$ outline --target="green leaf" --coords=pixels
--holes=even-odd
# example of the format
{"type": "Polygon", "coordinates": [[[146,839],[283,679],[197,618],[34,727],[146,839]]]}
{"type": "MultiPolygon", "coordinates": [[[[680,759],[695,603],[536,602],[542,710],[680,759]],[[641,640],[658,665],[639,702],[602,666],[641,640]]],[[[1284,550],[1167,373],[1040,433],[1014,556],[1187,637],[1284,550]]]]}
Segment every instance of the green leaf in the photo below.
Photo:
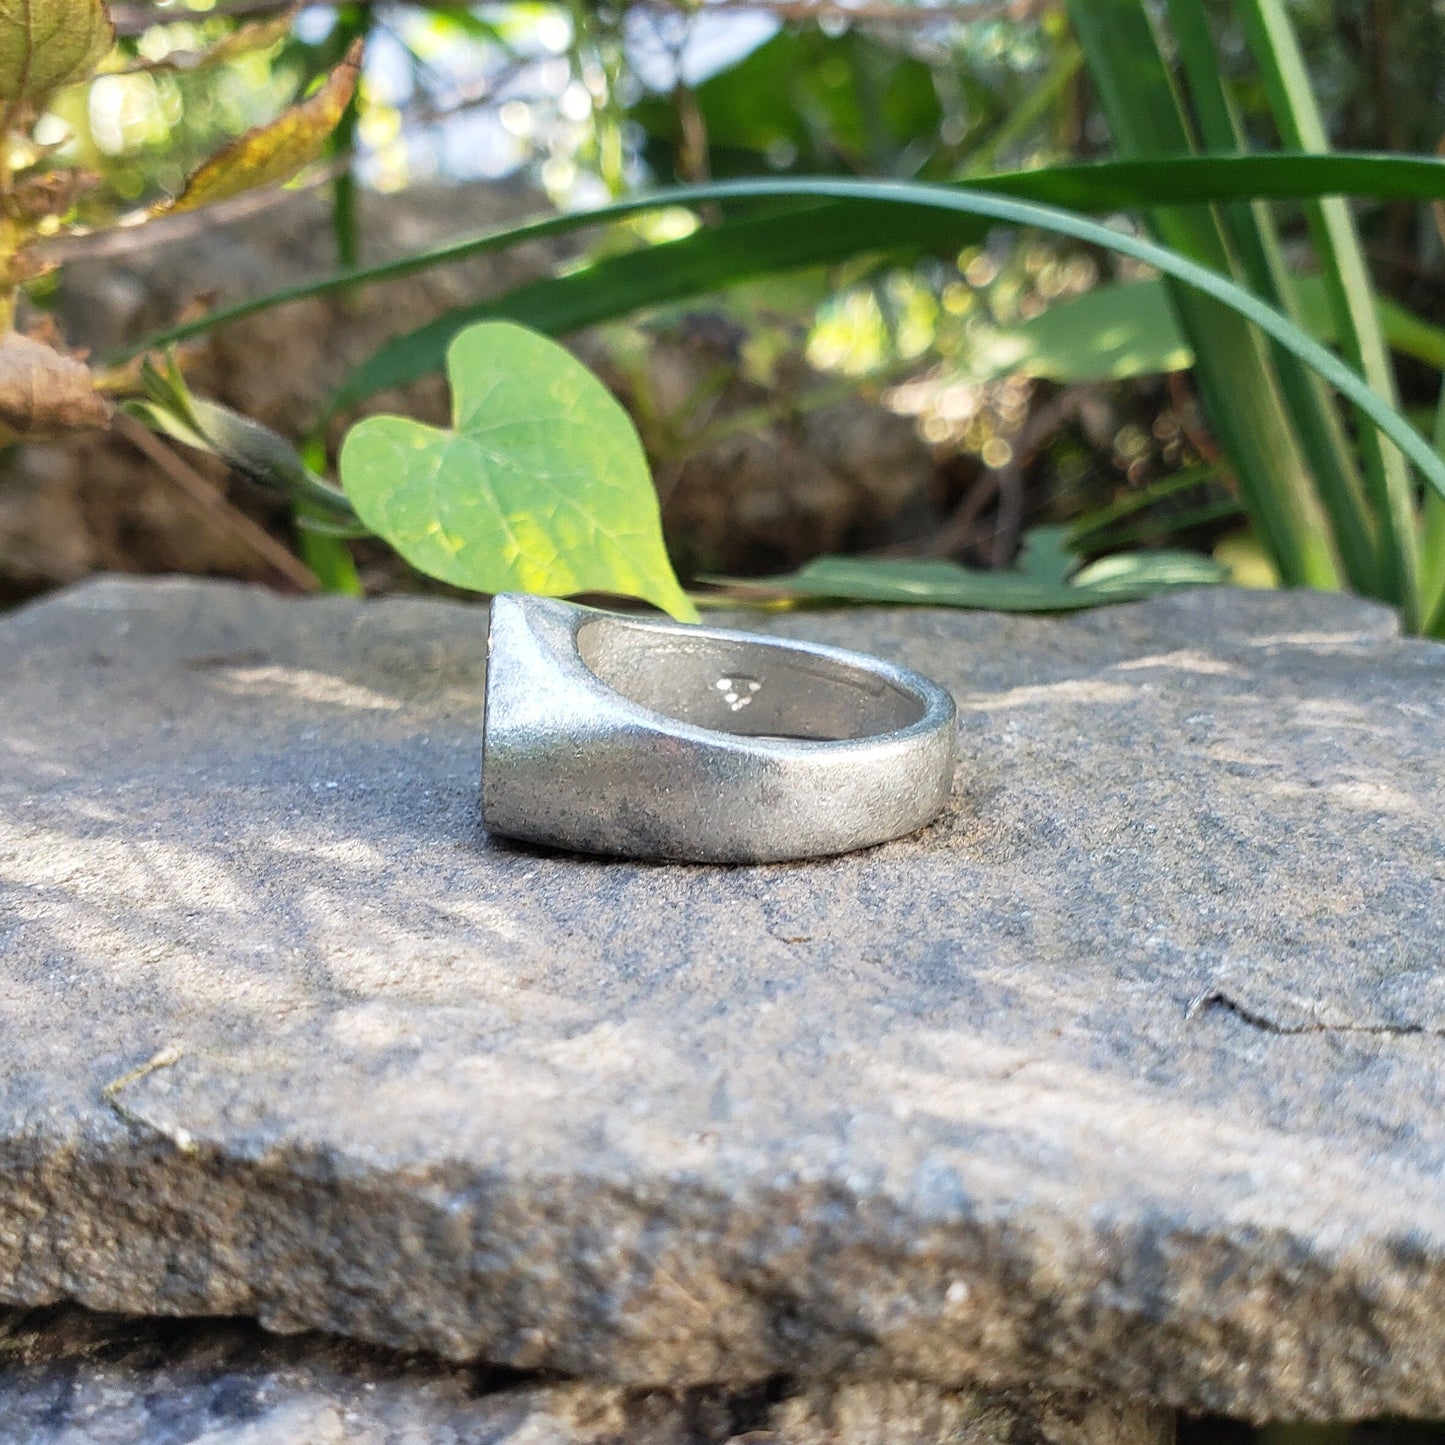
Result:
{"type": "Polygon", "coordinates": [[[1228,569],[1208,558],[1195,553],[1166,549],[1128,552],[1100,558],[1080,570],[1074,578],[1074,588],[1102,598],[1121,600],[1149,595],[1161,590],[1221,583],[1228,579],[1228,569]]]}
{"type": "MultiPolygon", "coordinates": [[[[1422,529],[1423,599],[1424,635],[1445,639],[1445,494],[1428,493],[1425,498],[1422,529]]],[[[1436,452],[1445,458],[1445,387],[1442,387],[1434,418],[1433,438],[1436,452]]]]}
{"type": "Polygon", "coordinates": [[[1038,378],[1068,383],[1116,380],[1188,369],[1193,363],[1193,354],[1173,314],[1163,282],[1158,278],[1142,278],[1099,285],[1075,298],[1053,304],[1037,316],[995,333],[966,358],[968,372],[977,377],[994,377],[1016,371],[1038,378]]]}
{"type": "MultiPolygon", "coordinates": [[[[463,326],[482,319],[506,317],[558,335],[648,306],[667,304],[774,271],[890,249],[949,248],[978,241],[986,231],[986,217],[1006,218],[997,210],[1010,202],[961,188],[915,187],[904,182],[755,181],[682,188],[591,212],[594,220],[620,217],[654,205],[712,198],[806,197],[831,184],[848,188],[848,199],[735,220],[653,248],[609,258],[568,276],[531,283],[505,296],[454,310],[386,344],[351,373],[327,404],[328,415],[349,408],[375,392],[406,384],[439,369],[447,341],[463,326]]],[[[1071,233],[1043,217],[1060,215],[1059,211],[1015,202],[1034,216],[1032,224],[1071,233]]],[[[1094,225],[1090,238],[1120,250],[1116,232],[1094,225]]],[[[1445,162],[1430,161],[1435,189],[1445,196],[1445,162]]],[[[579,224],[584,212],[540,224],[579,224]]],[[[1243,158],[1241,164],[1252,171],[1254,160],[1272,158],[1243,158]]],[[[1120,183],[1116,178],[1105,188],[1111,195],[1120,183]]]]}
{"type": "MultiPolygon", "coordinates": [[[[464,326],[486,319],[508,319],[552,335],[562,335],[642,309],[652,310],[730,285],[837,259],[840,251],[838,231],[801,224],[794,214],[752,216],[675,241],[610,257],[576,272],[523,285],[501,297],[454,309],[385,345],[353,371],[327,403],[327,414],[339,412],[380,391],[400,386],[439,369],[447,344],[464,326]]],[[[898,247],[904,218],[890,207],[860,207],[847,223],[847,255],[898,247]]],[[[933,244],[949,249],[985,237],[986,224],[962,222],[958,216],[925,214],[909,218],[905,243],[913,248],[933,244]]]]}
{"type": "MultiPolygon", "coordinates": [[[[863,158],[885,171],[906,147],[935,150],[942,112],[932,72],[925,63],[857,29],[833,37],[811,28],[781,31],[693,89],[691,100],[702,117],[712,174],[757,174],[769,156],[788,155],[790,169],[816,170],[855,166],[863,158]]],[[[677,107],[664,97],[650,96],[630,108],[630,117],[650,136],[677,146],[680,140],[677,107]]]]}
{"type": "MultiPolygon", "coordinates": [[[[1017,371],[1033,377],[1066,383],[1117,380],[1188,369],[1194,362],[1193,352],[1174,318],[1163,282],[1155,276],[1101,284],[1075,298],[1057,302],[1040,314],[994,333],[967,357],[969,374],[985,379],[1017,371]]],[[[1382,301],[1379,310],[1386,340],[1393,350],[1440,370],[1445,369],[1445,330],[1395,304],[1382,301]]],[[[1337,342],[1335,318],[1319,276],[1294,277],[1294,291],[1303,324],[1318,340],[1330,344],[1337,342]]]]}
{"type": "MultiPolygon", "coordinates": [[[[883,603],[947,606],[1015,612],[1060,612],[1137,599],[1170,588],[1216,584],[1227,579],[1226,568],[1193,553],[1161,551],[1131,553],[1100,559],[1079,571],[1071,582],[1023,572],[983,571],[944,561],[898,561],[832,556],[815,559],[795,573],[764,579],[709,578],[715,582],[774,595],[883,603]]],[[[1042,544],[1054,563],[1060,555],[1052,538],[1042,544]]]]}
{"type": "Polygon", "coordinates": [[[449,346],[446,365],[452,389],[453,427],[447,431],[397,416],[374,416],[353,426],[338,459],[344,486],[360,517],[419,570],[452,584],[484,592],[522,591],[550,595],[604,592],[642,597],[683,620],[696,620],[696,611],[676,581],[663,544],[659,508],[641,443],[628,415],[597,379],[565,350],[535,333],[508,323],[485,323],[465,329],[449,346]]]}
{"type": "Polygon", "coordinates": [[[1078,568],[1078,561],[1071,548],[1071,537],[1073,529],[1067,526],[1039,526],[1024,534],[1016,567],[1018,572],[1036,582],[1052,585],[1064,585],[1078,568]]]}
{"type": "Polygon", "coordinates": [[[57,88],[88,78],[113,44],[114,30],[102,0],[0,0],[0,105],[10,108],[39,101],[57,88]]]}

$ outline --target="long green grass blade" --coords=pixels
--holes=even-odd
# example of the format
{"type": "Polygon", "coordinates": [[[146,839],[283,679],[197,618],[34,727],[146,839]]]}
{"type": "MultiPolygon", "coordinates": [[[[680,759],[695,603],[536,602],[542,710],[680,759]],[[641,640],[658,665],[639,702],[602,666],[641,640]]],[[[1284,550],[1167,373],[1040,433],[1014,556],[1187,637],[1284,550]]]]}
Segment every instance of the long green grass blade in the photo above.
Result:
{"type": "MultiPolygon", "coordinates": [[[[1445,638],[1445,493],[1427,492],[1424,503],[1422,551],[1422,631],[1429,636],[1445,638]]],[[[1434,437],[1435,451],[1445,460],[1445,386],[1443,386],[1437,408],[1434,437]]]]}
{"type": "MultiPolygon", "coordinates": [[[[1349,207],[1342,199],[1306,201],[1305,211],[1321,272],[1334,311],[1339,341],[1347,359],[1387,401],[1396,402],[1395,382],[1375,306],[1373,289],[1349,207]]],[[[1280,0],[1239,0],[1238,10],[1266,88],[1282,141],[1293,149],[1320,153],[1330,149],[1295,32],[1280,0]]],[[[1417,521],[1410,478],[1402,458],[1385,450],[1378,434],[1366,426],[1360,430],[1359,444],[1379,535],[1379,570],[1385,595],[1400,604],[1408,625],[1416,624],[1420,608],[1417,521]]]]}
{"type": "Polygon", "coordinates": [[[1152,482],[1071,520],[1067,527],[1067,535],[1071,546],[1077,550],[1087,540],[1183,492],[1201,488],[1217,480],[1217,469],[1208,464],[1196,464],[1152,482]]]}
{"type": "MultiPolygon", "coordinates": [[[[1115,161],[1002,174],[963,182],[966,188],[1103,214],[1139,206],[1195,201],[1210,203],[1260,196],[1285,199],[1331,195],[1428,201],[1445,198],[1445,161],[1434,157],[1341,152],[1325,156],[1274,155],[1189,157],[1161,168],[1156,161],[1115,161]]],[[[438,266],[585,229],[613,218],[604,209],[545,216],[500,229],[470,235],[387,263],[334,273],[257,296],[141,338],[106,358],[109,364],[191,339],[216,327],[289,302],[398,279],[438,266]]],[[[824,198],[799,219],[832,242],[817,260],[840,260],[859,252],[847,227],[858,224],[861,209],[856,201],[837,203],[824,198]]],[[[776,226],[770,234],[781,255],[773,269],[782,269],[791,240],[787,226],[776,226]]],[[[654,209],[667,203],[667,191],[640,198],[640,209],[654,209]]],[[[727,219],[709,231],[718,233],[739,222],[727,219]]],[[[907,244],[907,238],[893,238],[892,246],[907,244]]]]}
{"type": "Polygon", "coordinates": [[[1126,526],[1122,525],[1101,533],[1090,541],[1090,549],[1110,552],[1144,543],[1156,543],[1161,533],[1166,532],[1176,537],[1189,529],[1244,517],[1243,505],[1237,498],[1227,497],[1212,502],[1170,513],[1167,517],[1126,526]]]}
{"type": "MultiPolygon", "coordinates": [[[[980,192],[903,182],[858,180],[847,178],[805,178],[737,181],[676,187],[654,196],[639,197],[588,213],[591,223],[622,219],[653,207],[745,201],[826,199],[863,203],[868,213],[883,205],[894,207],[902,235],[925,214],[956,214],[967,224],[979,217],[1003,224],[1041,229],[1105,248],[1155,268],[1218,302],[1251,323],[1296,356],[1366,414],[1419,469],[1433,487],[1445,495],[1445,460],[1436,454],[1428,441],[1333,353],[1305,333],[1298,325],[1221,274],[1150,240],[1127,234],[1067,211],[980,192]]],[[[795,214],[773,216],[773,225],[797,225],[795,214]]]]}
{"type": "MultiPolygon", "coordinates": [[[[497,297],[452,310],[389,343],[358,367],[328,403],[328,413],[344,409],[378,391],[405,384],[437,369],[452,338],[469,324],[484,319],[508,319],[552,335],[563,335],[637,311],[685,301],[732,284],[838,259],[839,241],[832,229],[809,224],[783,224],[783,216],[749,217],[678,240],[604,258],[580,270],[527,283],[497,297]]],[[[954,248],[983,239],[989,224],[981,219],[961,223],[957,216],[929,214],[905,230],[895,210],[861,208],[849,232],[848,255],[928,243],[954,248]]]]}
{"type": "MultiPolygon", "coordinates": [[[[1332,536],[1292,425],[1267,345],[1238,315],[1176,282],[1169,286],[1172,302],[1195,355],[1195,377],[1205,412],[1228,458],[1262,542],[1282,578],[1289,584],[1333,588],[1340,582],[1332,536]]],[[[1154,163],[1161,172],[1181,163],[1195,147],[1195,139],[1145,0],[1069,0],[1068,9],[1118,148],[1125,156],[1169,156],[1169,164],[1154,163]]],[[[1218,272],[1230,273],[1236,264],[1218,215],[1205,205],[1151,206],[1145,216],[1156,239],[1218,272]]]]}
{"type": "Polygon", "coordinates": [[[1422,630],[1428,636],[1445,637],[1445,498],[1431,492],[1425,498],[1422,538],[1422,614],[1425,620],[1422,630]]]}
{"type": "Polygon", "coordinates": [[[964,142],[967,149],[967,174],[969,178],[982,179],[998,158],[1029,135],[1042,118],[1054,108],[1083,65],[1083,53],[1076,44],[1065,42],[1059,49],[1048,69],[1006,119],[976,145],[964,142]]]}
{"type": "MultiPolygon", "coordinates": [[[[1383,591],[1376,533],[1353,450],[1333,401],[1320,381],[1292,357],[1275,346],[1271,358],[1284,404],[1333,532],[1336,549],[1348,581],[1355,590],[1377,596],[1383,591]]],[[[1212,152],[1247,151],[1244,133],[1225,85],[1208,18],[1201,0],[1168,0],[1168,14],[1203,145],[1212,152]]],[[[1220,208],[1219,216],[1242,277],[1253,292],[1302,321],[1298,293],[1284,263],[1278,236],[1266,202],[1232,202],[1220,208]]]]}

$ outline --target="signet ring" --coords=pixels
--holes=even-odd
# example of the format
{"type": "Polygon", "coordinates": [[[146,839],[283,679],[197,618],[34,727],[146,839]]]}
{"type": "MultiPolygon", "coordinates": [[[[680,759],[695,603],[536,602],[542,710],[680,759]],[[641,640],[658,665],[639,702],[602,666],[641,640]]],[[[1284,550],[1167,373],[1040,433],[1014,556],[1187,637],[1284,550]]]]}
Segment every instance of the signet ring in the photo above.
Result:
{"type": "Polygon", "coordinates": [[[910,669],[844,649],[737,631],[608,613],[558,600],[504,593],[491,603],[482,751],[481,812],[487,830],[507,837],[587,853],[675,861],[759,863],[832,855],[878,844],[919,830],[939,815],[950,797],[955,755],[955,705],[947,690],[910,669]]]}

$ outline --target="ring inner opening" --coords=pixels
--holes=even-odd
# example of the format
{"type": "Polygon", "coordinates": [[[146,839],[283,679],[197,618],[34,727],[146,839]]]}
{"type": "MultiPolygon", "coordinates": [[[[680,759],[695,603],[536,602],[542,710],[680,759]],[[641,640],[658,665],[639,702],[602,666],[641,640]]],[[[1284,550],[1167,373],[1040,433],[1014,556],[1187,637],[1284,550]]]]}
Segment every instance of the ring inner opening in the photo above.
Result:
{"type": "Polygon", "coordinates": [[[586,623],[578,632],[577,647],[582,661],[602,683],[635,703],[684,723],[745,736],[829,740],[857,739],[895,731],[918,722],[926,712],[923,700],[863,668],[777,647],[653,629],[606,617],[586,623]]]}

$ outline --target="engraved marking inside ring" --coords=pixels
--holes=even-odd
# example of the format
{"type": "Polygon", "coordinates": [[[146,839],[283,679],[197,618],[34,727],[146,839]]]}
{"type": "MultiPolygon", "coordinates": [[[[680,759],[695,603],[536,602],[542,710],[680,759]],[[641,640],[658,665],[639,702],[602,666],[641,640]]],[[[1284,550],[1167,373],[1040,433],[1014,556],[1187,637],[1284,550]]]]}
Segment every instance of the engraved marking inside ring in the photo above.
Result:
{"type": "Polygon", "coordinates": [[[735,713],[748,706],[762,687],[762,682],[754,678],[738,676],[729,678],[725,676],[718,679],[714,685],[728,709],[735,713]]]}

